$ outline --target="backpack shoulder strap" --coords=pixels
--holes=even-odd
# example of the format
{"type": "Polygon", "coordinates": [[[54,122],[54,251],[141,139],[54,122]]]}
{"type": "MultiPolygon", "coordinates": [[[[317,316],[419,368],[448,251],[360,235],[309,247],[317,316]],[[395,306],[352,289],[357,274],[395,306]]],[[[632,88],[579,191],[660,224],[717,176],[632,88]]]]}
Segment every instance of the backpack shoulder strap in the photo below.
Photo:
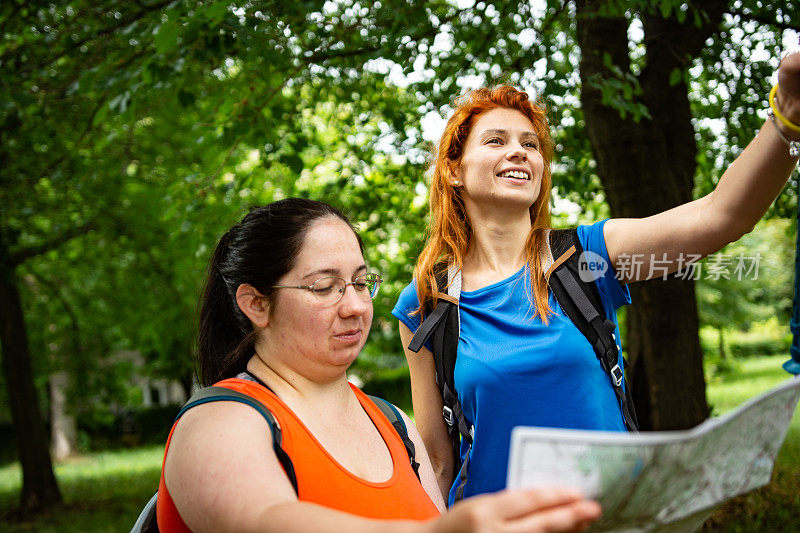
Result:
{"type": "Polygon", "coordinates": [[[185,412],[194,407],[205,403],[217,401],[234,401],[246,404],[258,411],[267,422],[270,429],[273,445],[273,449],[296,493],[298,492],[296,475],[291,460],[282,447],[282,434],[280,426],[271,411],[262,403],[249,395],[224,387],[210,386],[199,390],[186,402],[176,417],[176,422],[185,412]]]}
{"type": "Polygon", "coordinates": [[[439,324],[446,318],[453,306],[457,307],[460,294],[460,273],[458,273],[458,294],[452,296],[449,292],[449,271],[441,264],[435,268],[435,279],[437,290],[435,296],[437,305],[434,305],[434,295],[429,295],[420,305],[424,319],[415,333],[408,348],[417,353],[434,333],[439,324]]]}
{"type": "MultiPolygon", "coordinates": [[[[296,493],[298,489],[296,476],[291,459],[282,448],[282,435],[280,426],[274,416],[264,404],[252,397],[237,391],[223,387],[210,386],[200,389],[184,404],[175,418],[175,423],[191,408],[210,402],[221,401],[234,401],[246,404],[258,411],[267,421],[270,430],[273,449],[296,493]]],[[[156,516],[157,491],[142,510],[131,532],[136,533],[149,533],[158,531],[156,516]]]]}
{"type": "Polygon", "coordinates": [[[598,314],[604,317],[605,313],[599,291],[590,272],[581,273],[581,269],[587,265],[581,266],[582,256],[584,251],[578,237],[576,228],[570,229],[555,229],[549,231],[549,242],[553,260],[545,274],[548,284],[552,276],[557,272],[566,270],[576,281],[581,290],[589,300],[592,306],[597,310],[598,314]],[[584,277],[589,281],[584,281],[584,277]]]}
{"type": "Polygon", "coordinates": [[[553,260],[545,274],[549,286],[562,309],[591,345],[604,371],[608,373],[622,410],[626,427],[631,431],[637,431],[638,425],[628,387],[623,387],[624,371],[618,364],[619,348],[615,334],[616,324],[607,318],[598,289],[594,281],[595,277],[587,262],[577,234],[577,229],[551,230],[548,237],[553,260]]]}
{"type": "Polygon", "coordinates": [[[460,329],[459,301],[461,289],[461,273],[455,266],[440,263],[435,270],[435,279],[438,290],[436,306],[432,309],[433,297],[421,303],[423,310],[429,313],[417,330],[408,348],[416,353],[432,336],[432,349],[437,385],[441,393],[443,405],[443,415],[452,444],[454,461],[459,470],[459,483],[455,495],[455,501],[462,499],[465,485],[467,481],[467,465],[472,443],[473,427],[464,414],[454,384],[454,373],[460,329]],[[468,444],[467,460],[460,464],[460,444],[462,438],[468,444]],[[446,293],[441,290],[446,287],[446,293]]]}
{"type": "Polygon", "coordinates": [[[392,425],[400,437],[407,452],[412,469],[419,480],[419,464],[415,459],[416,452],[414,444],[408,435],[407,427],[401,415],[395,406],[382,398],[376,396],[368,395],[371,401],[377,406],[392,425]]]}

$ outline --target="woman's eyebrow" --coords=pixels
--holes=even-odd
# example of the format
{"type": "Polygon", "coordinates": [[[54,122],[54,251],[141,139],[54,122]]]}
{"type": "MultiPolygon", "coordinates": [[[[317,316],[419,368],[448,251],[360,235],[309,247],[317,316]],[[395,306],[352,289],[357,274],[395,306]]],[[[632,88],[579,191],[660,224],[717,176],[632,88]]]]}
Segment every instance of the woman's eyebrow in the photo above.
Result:
{"type": "MultiPolygon", "coordinates": [[[[502,129],[489,129],[482,132],[482,136],[495,135],[505,136],[509,134],[508,130],[502,129]]],[[[538,136],[535,132],[531,131],[525,131],[521,133],[521,136],[526,137],[533,137],[538,138],[538,136]]]]}
{"type": "MultiPolygon", "coordinates": [[[[300,278],[302,279],[311,278],[309,277],[322,275],[331,276],[341,277],[341,270],[334,268],[321,268],[308,273],[300,278]]],[[[356,273],[367,270],[366,264],[362,264],[356,268],[354,272],[356,273]]]]}
{"type": "Polygon", "coordinates": [[[487,129],[489,130],[484,130],[482,134],[484,136],[493,135],[497,135],[504,136],[508,134],[508,131],[503,129],[487,129]]]}
{"type": "Polygon", "coordinates": [[[323,269],[318,269],[308,273],[300,279],[305,279],[314,276],[322,275],[335,276],[340,276],[340,270],[333,268],[321,268],[323,269]]]}

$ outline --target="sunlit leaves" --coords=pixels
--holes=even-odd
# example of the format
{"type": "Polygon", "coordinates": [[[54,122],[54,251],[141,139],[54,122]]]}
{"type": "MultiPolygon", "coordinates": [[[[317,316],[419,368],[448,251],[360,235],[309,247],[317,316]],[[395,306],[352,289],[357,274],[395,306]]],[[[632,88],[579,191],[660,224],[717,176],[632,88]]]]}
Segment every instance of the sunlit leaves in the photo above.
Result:
{"type": "MultiPolygon", "coordinates": [[[[390,311],[399,290],[410,280],[413,261],[421,249],[425,225],[425,168],[430,148],[421,137],[420,118],[429,111],[447,113],[449,102],[466,88],[485,83],[510,82],[534,93],[547,109],[557,150],[553,171],[559,196],[581,204],[584,214],[604,216],[602,189],[584,127],[578,68],[582,53],[575,41],[576,14],[573,2],[471,2],[391,0],[286,2],[74,2],[44,6],[4,3],[0,10],[4,26],[0,95],[1,229],[17,249],[35,245],[63,229],[97,219],[96,231],[22,267],[62,287],[64,302],[71,302],[81,332],[102,330],[102,335],[81,335],[81,343],[98,342],[97,352],[119,346],[143,348],[158,372],[187,375],[191,348],[191,319],[204,264],[220,232],[251,206],[294,194],[326,200],[343,207],[363,232],[369,262],[387,279],[376,302],[376,323],[366,357],[391,365],[403,360],[390,311]]],[[[722,31],[689,66],[669,70],[663,79],[670,85],[688,84],[698,140],[698,194],[706,192],[756,129],[780,44],[775,29],[748,22],[740,15],[726,20],[722,31]]],[[[669,17],[696,26],[704,20],[697,3],[634,0],[603,2],[599,14],[621,16],[629,26],[629,65],[605,61],[606,75],[591,79],[604,103],[636,121],[651,117],[642,100],[641,74],[648,67],[648,42],[641,29],[643,16],[669,17]]],[[[55,296],[40,283],[27,284],[34,322],[56,324],[57,332],[36,329],[36,344],[67,334],[72,322],[51,316],[55,296]]],[[[793,1],[769,11],[759,2],[738,2],[731,9],[784,21],[798,9],[793,1]]],[[[794,205],[795,196],[783,196],[780,212],[794,205]]]]}

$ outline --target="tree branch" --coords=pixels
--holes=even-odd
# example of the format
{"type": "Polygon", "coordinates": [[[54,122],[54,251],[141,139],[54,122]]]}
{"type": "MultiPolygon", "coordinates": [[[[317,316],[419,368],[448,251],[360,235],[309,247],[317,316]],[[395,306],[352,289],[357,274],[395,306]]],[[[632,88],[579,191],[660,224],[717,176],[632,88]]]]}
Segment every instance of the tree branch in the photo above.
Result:
{"type": "Polygon", "coordinates": [[[72,348],[75,355],[83,353],[80,332],[80,328],[77,314],[64,296],[55,284],[30,268],[27,273],[32,277],[33,281],[47,290],[59,301],[68,317],[70,323],[72,348]]]}
{"type": "Polygon", "coordinates": [[[96,227],[94,221],[90,221],[81,225],[70,228],[36,245],[23,248],[16,251],[10,254],[8,264],[13,268],[21,264],[25,261],[33,257],[40,255],[57,248],[66,242],[76,237],[87,233],[96,227]]]}
{"type": "MultiPolygon", "coordinates": [[[[78,41],[72,42],[58,53],[38,64],[30,63],[26,64],[26,68],[18,70],[16,74],[19,77],[40,68],[46,68],[52,65],[61,58],[69,55],[78,50],[85,44],[93,41],[97,39],[114,33],[138,21],[154,11],[158,11],[170,4],[174,0],[162,0],[162,1],[148,6],[132,15],[124,19],[120,20],[115,24],[108,26],[96,31],[91,32],[78,41]]],[[[16,49],[8,51],[1,56],[4,61],[8,55],[16,52],[16,49]]]]}

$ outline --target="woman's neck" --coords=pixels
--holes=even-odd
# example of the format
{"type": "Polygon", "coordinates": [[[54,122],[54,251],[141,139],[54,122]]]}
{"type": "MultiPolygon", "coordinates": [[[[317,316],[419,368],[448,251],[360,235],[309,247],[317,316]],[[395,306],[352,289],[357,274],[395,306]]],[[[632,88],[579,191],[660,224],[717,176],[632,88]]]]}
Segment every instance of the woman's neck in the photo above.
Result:
{"type": "Polygon", "coordinates": [[[474,290],[508,277],[519,270],[526,262],[527,258],[525,246],[531,226],[529,211],[517,214],[499,213],[488,215],[484,213],[470,214],[472,234],[462,273],[462,286],[464,290],[474,290]]]}
{"type": "Polygon", "coordinates": [[[352,395],[345,372],[332,380],[318,381],[307,377],[284,365],[273,363],[276,359],[260,355],[257,347],[257,353],[247,362],[247,371],[262,381],[285,403],[297,413],[308,410],[309,406],[317,406],[324,405],[333,410],[341,408],[346,408],[352,395]]]}

